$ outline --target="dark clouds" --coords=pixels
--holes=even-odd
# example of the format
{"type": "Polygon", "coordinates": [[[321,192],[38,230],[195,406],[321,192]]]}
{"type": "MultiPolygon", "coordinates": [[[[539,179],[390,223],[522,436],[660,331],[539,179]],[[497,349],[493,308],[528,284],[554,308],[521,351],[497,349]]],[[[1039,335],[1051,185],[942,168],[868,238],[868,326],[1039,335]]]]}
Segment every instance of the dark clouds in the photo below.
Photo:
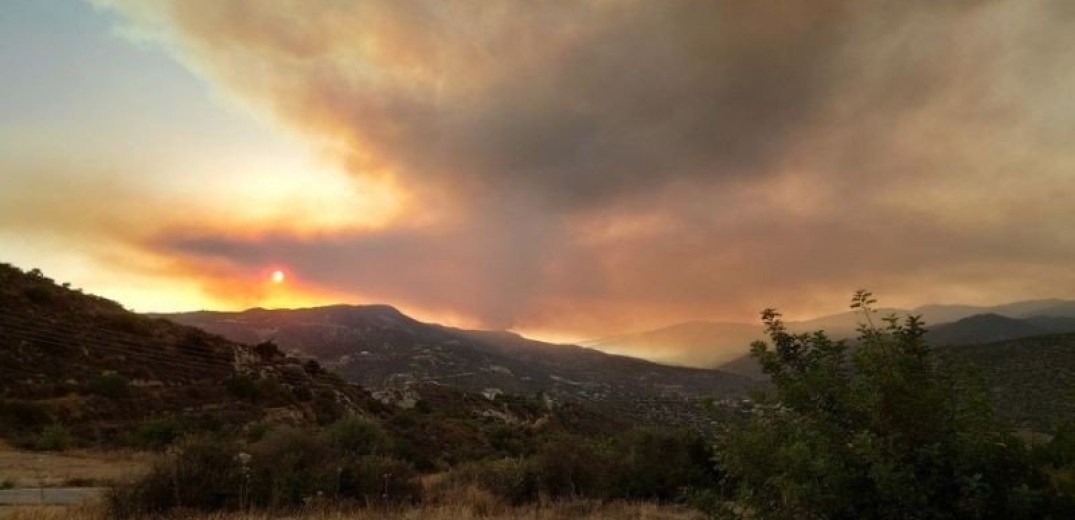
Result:
{"type": "Polygon", "coordinates": [[[183,60],[238,97],[266,109],[313,140],[333,147],[355,175],[392,177],[415,197],[407,214],[389,228],[323,236],[286,236],[273,231],[239,237],[223,229],[190,229],[163,235],[152,245],[173,253],[246,265],[286,261],[322,284],[375,298],[467,314],[494,326],[542,327],[603,333],[602,327],[633,327],[687,318],[735,316],[769,305],[825,310],[862,285],[901,299],[1012,299],[1049,291],[1075,291],[1075,280],[1061,267],[1075,257],[1064,220],[1071,217],[1073,155],[1066,149],[1075,119],[1072,43],[1061,1],[688,1],[491,3],[487,2],[278,2],[187,0],[154,4],[115,2],[137,22],[158,32],[183,60]]]}

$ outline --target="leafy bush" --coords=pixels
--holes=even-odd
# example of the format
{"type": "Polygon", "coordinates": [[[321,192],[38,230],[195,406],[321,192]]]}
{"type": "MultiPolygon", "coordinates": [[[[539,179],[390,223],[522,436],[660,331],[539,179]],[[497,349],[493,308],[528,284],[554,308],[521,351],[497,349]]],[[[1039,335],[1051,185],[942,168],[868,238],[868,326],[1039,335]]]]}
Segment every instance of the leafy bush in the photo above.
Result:
{"type": "Polygon", "coordinates": [[[730,513],[755,519],[782,518],[1047,518],[1050,505],[1044,501],[1042,476],[1031,463],[1023,444],[995,419],[983,391],[937,358],[923,340],[925,329],[918,317],[884,319],[884,325],[875,325],[870,294],[862,290],[854,296],[852,308],[862,310],[864,319],[857,348],[852,350],[843,342],[830,340],[824,333],[789,334],[778,313],[769,309],[762,314],[773,346],[758,341],[752,351],[773,383],[773,393],[760,399],[754,413],[744,421],[727,423],[721,438],[717,457],[737,505],[730,513]]]}
{"type": "Polygon", "coordinates": [[[130,397],[130,381],[124,376],[115,372],[105,372],[93,377],[87,384],[86,388],[88,393],[108,398],[115,399],[130,397]]]}
{"type": "Polygon", "coordinates": [[[339,459],[333,454],[329,444],[319,436],[303,430],[289,427],[282,427],[269,431],[261,441],[249,446],[251,479],[250,496],[251,503],[275,508],[300,505],[308,498],[323,495],[331,495],[337,486],[339,459]]]}
{"type": "Polygon", "coordinates": [[[372,455],[360,457],[354,461],[343,466],[340,471],[338,488],[340,497],[354,499],[368,505],[378,503],[417,503],[422,495],[417,473],[410,464],[388,457],[372,455]]]}
{"type": "Polygon", "coordinates": [[[390,440],[381,425],[374,420],[357,415],[351,414],[328,426],[326,430],[326,435],[333,448],[340,453],[352,456],[360,456],[384,453],[390,449],[390,440]]]}
{"type": "Polygon", "coordinates": [[[534,461],[539,477],[541,490],[549,496],[559,498],[572,498],[581,497],[602,499],[610,495],[610,487],[614,463],[614,454],[581,438],[570,436],[563,436],[544,445],[535,457],[534,461]]]}
{"type": "Polygon", "coordinates": [[[255,443],[263,439],[268,432],[272,429],[271,425],[267,423],[258,421],[259,422],[252,422],[245,427],[245,438],[247,442],[255,443]]]}
{"type": "Polygon", "coordinates": [[[258,398],[258,387],[255,379],[247,375],[240,374],[229,378],[225,382],[225,386],[229,392],[236,398],[246,400],[253,402],[258,398]]]}
{"type": "Polygon", "coordinates": [[[540,476],[534,463],[526,459],[506,458],[496,460],[470,463],[462,465],[451,472],[450,479],[454,485],[474,484],[509,503],[516,505],[537,500],[539,495],[539,484],[540,476]]]}
{"type": "Polygon", "coordinates": [[[0,429],[18,431],[35,430],[52,421],[51,417],[46,408],[38,403],[22,400],[1,400],[0,405],[0,429]]]}
{"type": "Polygon", "coordinates": [[[611,493],[618,498],[666,501],[680,500],[688,490],[713,488],[719,479],[713,464],[714,454],[712,448],[703,437],[696,433],[688,431],[683,432],[642,429],[629,432],[618,440],[615,445],[616,462],[607,470],[611,473],[612,485],[611,493]]]}
{"type": "Polygon", "coordinates": [[[237,447],[232,443],[198,437],[185,440],[177,444],[167,457],[154,464],[148,473],[136,481],[114,487],[105,497],[111,517],[126,518],[165,513],[179,508],[203,511],[212,511],[239,507],[243,481],[240,462],[236,459],[237,447]]]}
{"type": "Polygon", "coordinates": [[[75,438],[68,428],[59,423],[54,423],[44,428],[38,437],[35,446],[37,449],[45,451],[63,451],[72,447],[75,443],[75,438]]]}
{"type": "Polygon", "coordinates": [[[176,420],[172,418],[165,418],[151,420],[144,422],[137,427],[133,434],[133,444],[139,447],[148,449],[159,450],[164,449],[180,437],[183,431],[182,425],[176,420]]]}

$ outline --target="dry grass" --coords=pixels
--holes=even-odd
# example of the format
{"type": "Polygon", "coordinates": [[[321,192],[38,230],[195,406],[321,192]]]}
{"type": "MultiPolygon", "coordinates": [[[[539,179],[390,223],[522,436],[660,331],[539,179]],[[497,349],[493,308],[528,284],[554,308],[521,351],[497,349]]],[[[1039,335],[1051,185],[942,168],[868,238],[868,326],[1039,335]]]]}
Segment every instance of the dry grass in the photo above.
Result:
{"type": "Polygon", "coordinates": [[[153,455],[148,453],[119,451],[107,452],[82,450],[59,453],[31,452],[15,450],[0,443],[0,483],[9,482],[18,487],[51,487],[71,485],[102,485],[127,480],[146,471],[153,459],[153,455]]]}
{"type": "MultiPolygon", "coordinates": [[[[463,504],[417,507],[394,510],[374,510],[370,509],[315,511],[282,514],[260,513],[245,513],[175,516],[184,520],[475,520],[479,519],[488,520],[703,520],[704,516],[685,509],[659,506],[645,503],[619,503],[603,504],[592,502],[560,502],[548,504],[502,509],[498,511],[486,511],[463,504]]],[[[105,520],[106,515],[92,505],[73,509],[32,507],[0,508],[0,520],[105,520]]]]}

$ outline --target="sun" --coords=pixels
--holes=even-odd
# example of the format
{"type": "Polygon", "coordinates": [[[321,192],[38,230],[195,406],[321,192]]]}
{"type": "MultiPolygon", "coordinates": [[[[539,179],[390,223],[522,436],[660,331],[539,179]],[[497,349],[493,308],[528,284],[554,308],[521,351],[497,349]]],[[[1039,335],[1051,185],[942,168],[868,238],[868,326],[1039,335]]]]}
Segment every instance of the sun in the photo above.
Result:
{"type": "Polygon", "coordinates": [[[272,273],[271,277],[271,281],[276,284],[280,284],[285,280],[285,276],[284,272],[280,270],[277,270],[272,273]]]}

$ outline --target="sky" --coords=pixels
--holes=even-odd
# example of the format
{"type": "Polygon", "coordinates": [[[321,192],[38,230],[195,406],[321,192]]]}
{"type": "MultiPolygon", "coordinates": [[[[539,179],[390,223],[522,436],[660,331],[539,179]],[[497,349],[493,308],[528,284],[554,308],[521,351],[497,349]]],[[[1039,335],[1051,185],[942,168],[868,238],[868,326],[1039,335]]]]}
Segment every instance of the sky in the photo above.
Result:
{"type": "Polygon", "coordinates": [[[469,327],[505,328],[552,340],[590,338],[691,320],[750,321],[769,306],[796,318],[843,311],[854,289],[869,288],[887,305],[909,307],[926,303],[991,304],[1030,298],[1075,296],[1075,52],[1075,6],[1066,0],[841,0],[789,1],[587,0],[541,2],[282,0],[5,0],[0,17],[0,258],[145,311],[304,306],[339,302],[393,304],[418,318],[469,327]]]}

